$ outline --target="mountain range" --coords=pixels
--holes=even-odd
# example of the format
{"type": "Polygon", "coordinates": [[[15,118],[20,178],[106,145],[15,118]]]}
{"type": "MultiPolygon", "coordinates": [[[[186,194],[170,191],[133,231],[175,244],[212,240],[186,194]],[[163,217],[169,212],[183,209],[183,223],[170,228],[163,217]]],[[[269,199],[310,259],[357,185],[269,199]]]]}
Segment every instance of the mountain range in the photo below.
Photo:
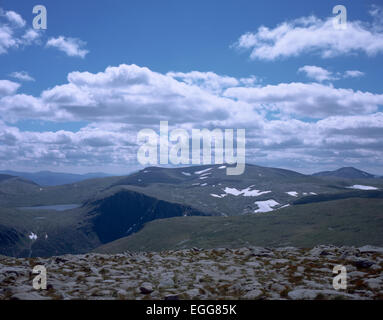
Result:
{"type": "Polygon", "coordinates": [[[344,167],[333,171],[326,171],[315,173],[312,175],[314,176],[329,177],[333,177],[351,179],[370,179],[378,177],[361,170],[357,169],[353,167],[344,167]]]}
{"type": "Polygon", "coordinates": [[[106,177],[111,175],[100,172],[93,173],[79,174],[56,172],[47,171],[31,172],[23,172],[8,170],[0,171],[0,174],[6,174],[19,177],[28,180],[32,181],[42,186],[53,186],[73,183],[93,178],[106,177]]]}
{"type": "Polygon", "coordinates": [[[306,175],[289,170],[265,167],[248,164],[242,176],[226,176],[226,165],[210,165],[175,168],[149,167],[126,176],[112,176],[85,180],[65,185],[43,186],[32,181],[10,175],[0,175],[0,254],[19,257],[56,255],[68,253],[84,253],[92,251],[109,252],[120,252],[126,250],[157,250],[197,246],[204,247],[256,245],[278,246],[282,245],[309,246],[317,244],[358,245],[370,244],[383,245],[383,179],[366,176],[354,178],[354,170],[345,170],[353,175],[349,177],[306,175]]]}

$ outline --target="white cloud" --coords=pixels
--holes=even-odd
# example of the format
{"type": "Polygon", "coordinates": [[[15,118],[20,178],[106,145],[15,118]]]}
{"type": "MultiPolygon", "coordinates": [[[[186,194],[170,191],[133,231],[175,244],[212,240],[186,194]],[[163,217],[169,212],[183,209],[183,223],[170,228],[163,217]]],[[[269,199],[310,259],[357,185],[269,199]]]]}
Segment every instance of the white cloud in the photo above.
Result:
{"type": "Polygon", "coordinates": [[[306,169],[311,168],[308,172],[318,171],[318,168],[338,167],[344,165],[354,165],[381,171],[383,163],[383,143],[380,138],[383,133],[383,112],[369,115],[357,116],[336,116],[309,123],[293,119],[265,121],[261,132],[251,132],[247,139],[247,155],[256,162],[271,165],[281,165],[285,167],[289,167],[306,169]]]}
{"type": "Polygon", "coordinates": [[[248,87],[239,79],[203,72],[182,74],[182,81],[175,80],[175,73],[161,74],[144,67],[124,65],[106,68],[104,72],[95,73],[83,72],[73,72],[68,75],[68,83],[43,91],[39,98],[21,94],[4,98],[0,102],[3,106],[3,110],[8,110],[7,116],[16,119],[27,115],[34,118],[43,116],[50,120],[71,121],[114,121],[124,123],[135,123],[146,124],[157,123],[161,120],[188,125],[201,124],[201,118],[206,126],[245,125],[256,122],[268,112],[277,113],[281,116],[286,115],[295,115],[299,117],[321,118],[337,115],[349,115],[373,113],[383,104],[383,95],[334,87],[317,83],[302,83],[298,82],[252,87],[248,87]],[[215,79],[210,87],[199,79],[215,79]],[[230,84],[235,86],[227,88],[230,84]]]}
{"type": "Polygon", "coordinates": [[[25,20],[17,13],[13,11],[6,11],[4,15],[10,22],[14,24],[18,27],[21,28],[25,26],[26,24],[25,20]]]}
{"type": "Polygon", "coordinates": [[[9,122],[15,122],[24,119],[48,119],[55,114],[50,105],[41,103],[41,99],[34,97],[30,95],[22,94],[16,94],[14,95],[7,95],[4,97],[0,98],[0,102],[1,110],[5,119],[9,122]]]}
{"type": "MultiPolygon", "coordinates": [[[[5,54],[11,49],[23,48],[23,47],[35,44],[41,45],[42,43],[41,39],[44,34],[44,31],[37,30],[27,27],[25,20],[17,13],[13,11],[5,11],[0,8],[0,54],[5,54]]],[[[49,38],[45,45],[48,47],[54,47],[70,56],[74,56],[83,58],[90,52],[86,49],[83,48],[87,44],[80,39],[61,36],[49,38]]]]}
{"type": "Polygon", "coordinates": [[[383,8],[380,6],[373,4],[370,8],[369,13],[372,17],[374,22],[373,25],[375,30],[379,31],[383,31],[383,8]]]}
{"type": "Polygon", "coordinates": [[[135,163],[137,147],[136,142],[137,132],[143,128],[151,128],[158,131],[159,120],[168,120],[170,128],[201,129],[218,127],[246,129],[246,152],[248,162],[277,166],[319,169],[323,166],[339,165],[343,163],[376,167],[383,164],[383,113],[378,112],[378,106],[383,104],[383,96],[375,93],[335,88],[331,85],[295,83],[249,87],[240,79],[202,72],[182,74],[183,78],[216,79],[214,87],[207,87],[203,81],[176,79],[173,75],[157,73],[147,68],[131,65],[121,65],[116,67],[109,67],[100,73],[76,72],[68,73],[68,82],[46,90],[36,97],[16,92],[19,84],[8,82],[0,82],[4,97],[0,97],[0,162],[2,166],[25,165],[47,166],[51,165],[92,167],[108,164],[122,168],[135,163]],[[54,132],[24,132],[9,124],[23,119],[30,119],[50,121],[84,121],[92,123],[75,132],[61,130],[54,132]],[[306,122],[291,118],[291,114],[306,117],[319,117],[317,121],[306,122]]]}
{"type": "MultiPolygon", "coordinates": [[[[333,117],[313,123],[307,123],[297,120],[264,120],[261,127],[254,129],[250,126],[247,127],[247,149],[248,161],[273,165],[312,167],[316,170],[322,165],[339,165],[339,163],[351,163],[378,166],[383,165],[383,143],[381,139],[383,132],[383,113],[377,113],[372,115],[358,116],[341,116],[333,117]]],[[[76,132],[60,130],[56,132],[22,132],[15,127],[2,124],[0,120],[0,162],[3,167],[16,164],[24,164],[42,166],[46,165],[69,166],[80,166],[84,167],[113,165],[122,168],[135,163],[137,147],[136,142],[137,126],[104,122],[93,123],[88,125],[76,132]]]]}
{"type": "Polygon", "coordinates": [[[122,168],[129,164],[134,164],[136,159],[136,131],[123,126],[117,126],[113,124],[91,124],[76,132],[60,130],[56,132],[32,132],[28,131],[22,132],[18,128],[6,125],[0,121],[0,163],[3,168],[10,167],[17,165],[25,165],[30,167],[55,166],[87,167],[98,166],[118,166],[122,168]]]}
{"type": "Polygon", "coordinates": [[[358,70],[348,70],[343,73],[337,72],[335,75],[330,71],[318,66],[308,65],[298,68],[298,72],[303,72],[309,78],[311,78],[319,82],[328,81],[333,81],[338,80],[342,78],[354,78],[364,76],[364,73],[358,70]]]}
{"type": "Polygon", "coordinates": [[[13,33],[13,32],[11,28],[5,25],[1,26],[0,27],[0,54],[6,53],[9,48],[15,47],[17,46],[17,42],[15,38],[14,40],[13,33]]]}
{"type": "Polygon", "coordinates": [[[257,77],[258,76],[251,75],[250,77],[240,78],[239,82],[243,85],[247,87],[257,86],[257,83],[262,82],[262,79],[257,77]]]}
{"type": "Polygon", "coordinates": [[[40,38],[41,34],[37,31],[33,29],[28,29],[24,34],[21,39],[21,40],[24,44],[28,44],[29,45],[35,42],[40,38]]]}
{"type": "Polygon", "coordinates": [[[111,120],[119,122],[148,124],[157,123],[162,119],[181,124],[201,124],[201,119],[205,119],[206,124],[224,125],[228,123],[255,121],[259,116],[249,104],[224,97],[205,88],[179,81],[168,75],[154,72],[147,68],[134,65],[123,65],[115,67],[108,67],[105,71],[94,74],[87,72],[73,72],[68,75],[68,83],[45,91],[41,94],[40,101],[43,105],[48,105],[58,112],[53,115],[53,118],[70,119],[81,119],[89,121],[103,120],[111,120]]]}
{"type": "Polygon", "coordinates": [[[10,74],[10,76],[17,79],[21,81],[35,81],[35,79],[29,75],[26,71],[22,71],[18,72],[14,72],[10,74]]]}
{"type": "Polygon", "coordinates": [[[356,70],[349,70],[344,73],[344,78],[353,78],[360,77],[364,76],[364,73],[360,71],[356,70]]]}
{"type": "Polygon", "coordinates": [[[254,75],[244,78],[237,79],[233,77],[223,75],[219,75],[213,72],[205,72],[193,71],[191,72],[184,73],[182,72],[168,72],[166,75],[175,79],[187,83],[185,84],[194,85],[213,93],[218,94],[222,93],[224,89],[232,87],[236,87],[240,85],[249,86],[255,86],[259,79],[254,75]]]}
{"type": "Polygon", "coordinates": [[[0,97],[4,96],[8,96],[13,94],[17,91],[20,86],[21,85],[12,81],[6,80],[0,80],[0,97]]]}
{"type": "Polygon", "coordinates": [[[63,36],[60,36],[56,38],[51,38],[47,41],[46,46],[49,47],[53,47],[65,53],[69,56],[75,57],[75,56],[83,58],[89,53],[89,51],[83,48],[86,44],[85,42],[79,39],[75,38],[67,38],[63,36]]]}
{"type": "Polygon", "coordinates": [[[335,88],[330,85],[324,85],[316,83],[307,84],[303,83],[281,83],[277,85],[271,85],[255,88],[230,88],[225,91],[224,95],[228,97],[233,98],[271,110],[278,111],[283,114],[292,114],[305,117],[322,118],[334,115],[347,115],[371,113],[377,111],[379,106],[383,104],[383,94],[374,94],[369,92],[355,91],[351,89],[347,89],[335,88]]]}
{"type": "Polygon", "coordinates": [[[42,34],[32,29],[25,30],[26,24],[24,19],[20,15],[13,11],[5,11],[0,8],[0,54],[4,54],[7,53],[9,49],[14,49],[22,47],[36,43],[42,34]]]}
{"type": "Polygon", "coordinates": [[[186,83],[190,85],[196,85],[204,89],[208,90],[212,92],[221,92],[225,88],[238,86],[239,82],[236,78],[225,76],[220,76],[213,72],[205,72],[193,71],[188,73],[176,72],[170,72],[166,74],[173,78],[177,79],[186,83]]]}
{"type": "Polygon", "coordinates": [[[249,32],[242,35],[234,46],[240,49],[251,50],[250,59],[273,60],[280,58],[292,57],[309,53],[316,53],[325,58],[333,57],[341,55],[358,53],[363,52],[369,56],[372,56],[383,52],[383,35],[378,27],[380,22],[375,19],[372,25],[358,21],[348,21],[346,30],[340,30],[334,29],[332,17],[324,20],[311,16],[284,22],[273,28],[262,26],[258,28],[257,32],[249,32]]]}
{"type": "Polygon", "coordinates": [[[299,68],[298,72],[303,72],[307,75],[306,76],[320,82],[327,80],[331,80],[336,79],[331,75],[333,74],[329,71],[321,67],[309,65],[302,66],[304,67],[299,68]]]}

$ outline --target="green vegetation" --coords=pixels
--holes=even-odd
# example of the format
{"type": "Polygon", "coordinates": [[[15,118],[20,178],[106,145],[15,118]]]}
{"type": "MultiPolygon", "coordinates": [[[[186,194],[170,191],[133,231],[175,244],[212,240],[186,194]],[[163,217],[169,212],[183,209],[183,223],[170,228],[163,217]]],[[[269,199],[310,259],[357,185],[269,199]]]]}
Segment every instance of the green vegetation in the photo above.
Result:
{"type": "Polygon", "coordinates": [[[188,217],[165,219],[150,222],[139,232],[130,236],[115,241],[96,249],[97,252],[112,253],[122,252],[127,250],[138,251],[151,251],[197,247],[205,248],[224,247],[232,248],[250,245],[255,246],[287,246],[310,247],[320,244],[349,245],[359,246],[367,244],[383,246],[383,199],[360,199],[354,198],[288,207],[271,213],[226,217],[188,217]]]}
{"type": "Polygon", "coordinates": [[[362,243],[381,244],[381,217],[383,210],[382,199],[383,179],[376,178],[362,179],[345,179],[329,177],[314,177],[287,170],[247,165],[245,173],[240,176],[227,176],[224,168],[218,165],[182,168],[166,168],[150,167],[128,176],[92,179],[62,186],[41,187],[35,183],[12,176],[0,175],[0,254],[19,256],[45,256],[69,253],[84,253],[112,241],[109,248],[140,250],[157,250],[165,248],[179,248],[195,246],[208,247],[224,246],[231,247],[251,244],[268,246],[289,245],[309,246],[321,243],[329,243],[354,245],[362,243]],[[81,204],[79,208],[64,211],[44,210],[21,210],[20,207],[54,205],[81,204]],[[271,199],[279,203],[274,207],[275,211],[264,214],[254,213],[258,208],[257,202],[271,199]],[[355,184],[373,186],[380,189],[371,191],[347,189],[355,184]],[[251,190],[268,191],[255,196],[234,195],[241,190],[251,190]],[[31,233],[36,234],[37,240],[28,238],[31,233]],[[148,223],[157,219],[166,219],[148,223]],[[180,218],[167,220],[172,217],[180,218]]]}
{"type": "Polygon", "coordinates": [[[95,235],[91,230],[89,223],[84,217],[84,209],[77,209],[65,211],[65,213],[52,210],[22,210],[1,208],[0,211],[0,253],[19,257],[56,255],[66,253],[78,253],[87,252],[96,246],[101,244],[95,235]],[[32,241],[28,236],[32,233],[38,235],[37,240],[32,241]]]}

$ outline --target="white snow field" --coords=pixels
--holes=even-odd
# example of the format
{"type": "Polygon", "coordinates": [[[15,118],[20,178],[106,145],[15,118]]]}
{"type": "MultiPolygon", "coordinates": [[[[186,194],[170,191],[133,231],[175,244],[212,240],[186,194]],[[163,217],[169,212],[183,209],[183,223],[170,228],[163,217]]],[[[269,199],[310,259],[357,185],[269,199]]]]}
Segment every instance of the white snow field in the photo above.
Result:
{"type": "Polygon", "coordinates": [[[378,190],[378,188],[372,186],[360,185],[352,185],[354,186],[346,187],[351,189],[366,190],[378,190]]]}
{"type": "Polygon", "coordinates": [[[193,172],[196,174],[202,174],[211,170],[213,168],[209,168],[199,171],[193,172]]]}
{"type": "Polygon", "coordinates": [[[31,232],[29,236],[28,235],[29,239],[33,240],[37,240],[38,236],[37,238],[37,235],[32,232],[31,232]]]}
{"type": "Polygon", "coordinates": [[[269,193],[272,191],[262,191],[254,189],[255,190],[249,190],[254,186],[250,186],[250,187],[240,190],[239,190],[235,188],[226,187],[223,191],[227,194],[230,194],[236,196],[241,195],[249,197],[250,196],[255,197],[259,196],[263,194],[269,193]]]}
{"type": "Polygon", "coordinates": [[[255,213],[262,212],[269,212],[274,210],[272,207],[279,205],[279,203],[272,199],[264,201],[256,201],[255,203],[258,207],[258,209],[254,211],[255,213]]]}
{"type": "Polygon", "coordinates": [[[227,194],[218,195],[216,194],[210,194],[212,197],[221,198],[225,197],[227,194]]]}

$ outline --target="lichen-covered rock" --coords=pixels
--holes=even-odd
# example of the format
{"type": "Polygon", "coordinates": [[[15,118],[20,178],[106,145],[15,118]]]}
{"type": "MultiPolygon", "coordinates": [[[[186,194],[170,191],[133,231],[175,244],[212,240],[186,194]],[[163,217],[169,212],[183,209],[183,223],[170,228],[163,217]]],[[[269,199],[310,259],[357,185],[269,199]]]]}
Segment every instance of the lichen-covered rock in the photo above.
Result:
{"type": "Polygon", "coordinates": [[[149,294],[153,292],[154,290],[152,284],[147,282],[144,282],[140,287],[139,289],[142,294],[149,294]]]}
{"type": "Polygon", "coordinates": [[[361,248],[328,246],[323,245],[310,249],[303,249],[290,247],[280,248],[247,247],[235,249],[192,249],[188,250],[138,253],[129,252],[114,255],[96,254],[74,255],[46,258],[22,258],[0,257],[0,299],[149,299],[256,299],[381,299],[383,295],[383,248],[367,246],[361,248]],[[33,278],[32,269],[37,264],[45,265],[47,272],[48,290],[35,290],[32,285],[33,278]],[[347,272],[347,288],[336,290],[332,287],[335,275],[332,269],[337,265],[343,265],[347,272]]]}

